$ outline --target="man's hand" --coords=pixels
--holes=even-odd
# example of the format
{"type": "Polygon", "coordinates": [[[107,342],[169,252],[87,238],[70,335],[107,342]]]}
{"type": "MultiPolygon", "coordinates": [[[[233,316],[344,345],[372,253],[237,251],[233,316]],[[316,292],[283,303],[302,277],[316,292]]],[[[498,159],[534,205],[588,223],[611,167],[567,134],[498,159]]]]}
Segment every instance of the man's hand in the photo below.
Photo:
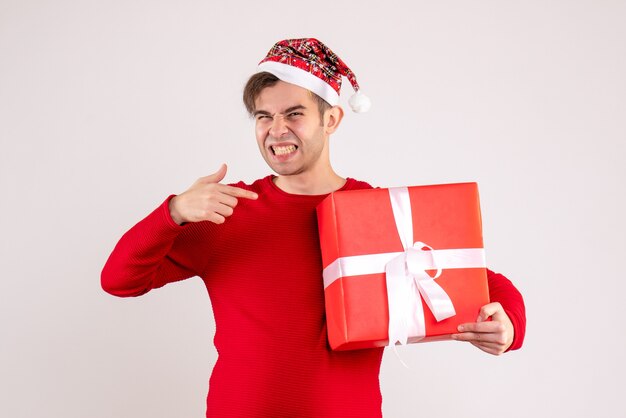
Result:
{"type": "Polygon", "coordinates": [[[231,216],[239,198],[257,199],[258,195],[251,191],[218,183],[224,179],[227,169],[226,165],[223,163],[219,170],[215,173],[208,176],[199,178],[190,188],[181,194],[171,199],[169,203],[169,208],[172,219],[179,225],[185,222],[189,222],[210,221],[217,224],[224,223],[226,217],[231,216]]]}
{"type": "Polygon", "coordinates": [[[459,333],[451,335],[454,340],[471,342],[473,345],[486,352],[495,355],[499,355],[505,352],[513,342],[514,330],[512,323],[500,303],[496,302],[485,305],[481,309],[476,323],[468,323],[459,325],[458,329],[459,333]],[[493,320],[488,321],[489,317],[493,320]]]}

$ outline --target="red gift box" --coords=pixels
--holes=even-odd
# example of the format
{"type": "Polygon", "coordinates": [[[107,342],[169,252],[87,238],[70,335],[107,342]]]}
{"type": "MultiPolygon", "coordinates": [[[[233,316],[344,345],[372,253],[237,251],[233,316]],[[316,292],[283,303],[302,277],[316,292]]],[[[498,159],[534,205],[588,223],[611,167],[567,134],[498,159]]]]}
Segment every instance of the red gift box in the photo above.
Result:
{"type": "Polygon", "coordinates": [[[484,256],[478,191],[476,183],[454,184],[335,192],[322,201],[317,209],[324,274],[325,298],[329,344],[333,350],[343,350],[378,347],[398,343],[408,343],[448,339],[460,323],[475,322],[480,308],[489,302],[488,288],[484,256]]]}

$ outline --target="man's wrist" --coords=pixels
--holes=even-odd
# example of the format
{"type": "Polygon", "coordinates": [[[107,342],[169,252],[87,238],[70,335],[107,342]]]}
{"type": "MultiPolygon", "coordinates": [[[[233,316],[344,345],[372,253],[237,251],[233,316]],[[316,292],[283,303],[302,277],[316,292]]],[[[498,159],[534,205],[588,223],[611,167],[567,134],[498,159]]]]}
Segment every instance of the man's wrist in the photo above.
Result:
{"type": "Polygon", "coordinates": [[[169,209],[170,216],[175,223],[181,226],[184,222],[184,220],[181,216],[177,210],[175,205],[176,203],[177,196],[176,196],[171,199],[170,200],[168,205],[169,209]]]}

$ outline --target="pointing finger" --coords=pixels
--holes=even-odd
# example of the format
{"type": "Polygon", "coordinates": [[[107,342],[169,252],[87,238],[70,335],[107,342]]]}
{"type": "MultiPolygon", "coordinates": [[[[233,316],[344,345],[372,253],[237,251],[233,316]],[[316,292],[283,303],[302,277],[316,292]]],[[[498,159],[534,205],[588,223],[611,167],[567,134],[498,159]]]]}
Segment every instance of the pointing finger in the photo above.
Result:
{"type": "Polygon", "coordinates": [[[252,199],[254,200],[258,198],[258,194],[249,190],[244,189],[232,186],[225,185],[221,190],[222,193],[232,196],[240,198],[252,199]]]}

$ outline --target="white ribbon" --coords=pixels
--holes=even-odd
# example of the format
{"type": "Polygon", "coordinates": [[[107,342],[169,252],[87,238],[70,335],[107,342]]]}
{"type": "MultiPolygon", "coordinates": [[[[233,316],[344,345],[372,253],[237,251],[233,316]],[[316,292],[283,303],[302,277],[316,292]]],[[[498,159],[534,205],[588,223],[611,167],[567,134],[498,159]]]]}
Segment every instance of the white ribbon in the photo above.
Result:
{"type": "Polygon", "coordinates": [[[438,322],[456,315],[451,299],[435,281],[441,274],[442,269],[471,268],[486,268],[485,256],[482,248],[447,249],[437,250],[421,242],[413,242],[412,215],[408,188],[388,188],[397,230],[404,249],[404,252],[385,253],[356,256],[340,257],[323,270],[325,288],[339,278],[367,274],[386,273],[386,280],[389,311],[389,346],[399,342],[406,345],[410,337],[415,340],[426,336],[424,313],[421,298],[422,297],[438,322]],[[437,274],[432,278],[425,270],[436,270],[437,274]]]}

